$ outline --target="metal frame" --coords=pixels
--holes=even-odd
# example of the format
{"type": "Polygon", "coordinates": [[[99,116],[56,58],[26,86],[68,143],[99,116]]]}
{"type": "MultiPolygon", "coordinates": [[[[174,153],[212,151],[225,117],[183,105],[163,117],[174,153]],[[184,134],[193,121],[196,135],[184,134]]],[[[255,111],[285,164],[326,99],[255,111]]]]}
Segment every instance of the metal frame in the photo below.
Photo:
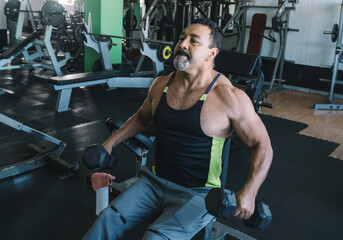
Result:
{"type": "Polygon", "coordinates": [[[23,68],[28,68],[37,67],[41,66],[41,63],[35,63],[18,65],[6,66],[5,65],[15,58],[21,54],[26,51],[26,56],[28,56],[30,60],[31,59],[32,59],[28,53],[27,54],[27,49],[28,49],[34,45],[32,42],[31,42],[15,54],[8,58],[4,58],[0,60],[0,70],[7,70],[23,68]]]}
{"type": "Polygon", "coordinates": [[[74,88],[97,85],[102,84],[107,84],[109,89],[124,88],[149,88],[154,78],[144,77],[112,77],[114,78],[109,78],[90,81],[86,81],[78,83],[59,85],[49,84],[55,91],[59,91],[58,93],[58,97],[55,109],[56,112],[62,112],[70,110],[69,106],[72,90],[74,88]]]}
{"type": "MultiPolygon", "coordinates": [[[[58,92],[58,97],[55,109],[56,112],[62,112],[70,110],[69,106],[72,90],[74,88],[97,85],[100,84],[107,84],[109,89],[124,88],[149,88],[155,77],[140,77],[142,76],[151,75],[158,76],[164,69],[164,64],[157,58],[157,49],[151,49],[145,40],[148,39],[149,23],[149,17],[147,17],[145,25],[142,29],[142,33],[141,42],[144,48],[140,50],[142,54],[134,73],[132,73],[127,77],[116,77],[114,73],[114,77],[88,81],[84,81],[76,83],[59,85],[49,84],[53,89],[58,92]],[[150,71],[140,71],[141,66],[145,56],[149,57],[152,61],[154,70],[150,71]]],[[[92,48],[101,55],[103,67],[107,71],[113,70],[108,47],[109,42],[102,42],[95,40],[92,34],[92,26],[91,13],[89,13],[88,22],[86,25],[87,32],[83,32],[86,38],[85,45],[92,48]]]]}
{"type": "Polygon", "coordinates": [[[279,16],[283,19],[285,19],[283,24],[285,24],[280,32],[280,45],[276,61],[274,67],[273,73],[269,85],[269,89],[268,93],[275,89],[279,89],[280,87],[275,88],[274,83],[276,81],[282,82],[283,71],[284,67],[285,56],[286,46],[289,28],[289,23],[290,13],[293,9],[294,12],[296,8],[295,5],[298,2],[291,2],[292,6],[293,7],[285,7],[283,11],[282,6],[287,3],[284,1],[277,11],[277,15],[281,15],[279,16]],[[277,73],[278,71],[278,78],[276,78],[277,73]]]}
{"type": "Polygon", "coordinates": [[[236,4],[235,11],[233,15],[225,25],[222,29],[225,33],[225,29],[229,29],[232,24],[236,24],[237,28],[237,33],[235,34],[225,34],[223,35],[227,37],[237,35],[238,37],[237,45],[236,50],[238,52],[244,52],[243,50],[245,41],[246,25],[246,19],[247,11],[250,9],[257,9],[261,8],[266,9],[277,9],[280,7],[278,6],[256,5],[247,5],[245,4],[251,1],[239,0],[236,4]],[[241,16],[243,16],[243,20],[242,24],[239,23],[241,16]]]}
{"type": "MultiPolygon", "coordinates": [[[[140,142],[138,139],[132,140],[132,138],[129,139],[122,142],[122,144],[126,147],[133,153],[135,154],[136,158],[136,176],[128,179],[120,183],[112,182],[112,187],[117,190],[117,191],[122,192],[132,185],[132,184],[136,182],[139,177],[139,168],[147,165],[147,161],[148,153],[150,149],[146,147],[140,146],[139,145],[135,143],[135,141],[140,142]]],[[[115,128],[112,130],[119,129],[122,125],[124,123],[113,123],[115,128]]],[[[153,143],[156,137],[152,135],[149,135],[145,137],[147,138],[153,143]]],[[[112,131],[110,128],[109,126],[110,131],[112,131]]]]}
{"type": "MultiPolygon", "coordinates": [[[[2,59],[0,62],[1,70],[15,69],[29,67],[31,68],[36,67],[41,67],[45,69],[54,71],[57,76],[62,76],[61,69],[71,57],[69,52],[63,52],[64,58],[60,61],[57,60],[57,57],[52,46],[51,41],[52,25],[47,25],[45,31],[44,40],[36,40],[13,57],[9,59],[2,59]],[[2,67],[7,63],[20,54],[23,54],[27,64],[22,65],[10,66],[2,67]],[[47,54],[53,66],[46,64],[40,63],[33,61],[36,59],[41,59],[44,55],[43,46],[46,50],[47,54]],[[28,54],[28,49],[34,45],[36,52],[32,54],[28,54]]],[[[20,11],[18,16],[18,20],[15,37],[16,37],[17,41],[23,41],[25,38],[22,37],[22,33],[26,14],[28,14],[33,30],[36,31],[38,27],[36,27],[32,10],[29,0],[22,0],[20,3],[20,11]]]]}
{"type": "Polygon", "coordinates": [[[122,192],[124,191],[138,180],[139,176],[139,168],[142,166],[146,166],[147,162],[147,157],[149,150],[147,149],[141,148],[137,146],[136,146],[129,141],[126,141],[122,143],[133,152],[136,156],[136,176],[135,176],[124,181],[119,183],[115,182],[112,182],[112,188],[120,192],[122,192]]]}
{"type": "MultiPolygon", "coordinates": [[[[148,45],[148,41],[152,41],[149,38],[149,31],[150,27],[149,22],[149,15],[141,23],[141,36],[140,40],[143,47],[140,51],[142,55],[134,73],[130,74],[131,77],[136,77],[141,76],[152,75],[158,76],[164,69],[164,64],[158,58],[158,53],[157,49],[153,49],[148,45]],[[145,72],[140,71],[141,66],[146,55],[148,57],[153,61],[153,71],[143,71],[145,72]]],[[[92,48],[101,55],[102,62],[104,70],[112,70],[112,65],[109,52],[108,46],[109,42],[98,41],[94,39],[92,31],[92,23],[91,12],[89,12],[88,19],[88,23],[85,23],[85,26],[88,32],[83,32],[86,39],[85,43],[84,41],[85,46],[92,48]]]]}
{"type": "Polygon", "coordinates": [[[243,0],[237,1],[235,12],[234,14],[222,29],[224,30],[227,29],[234,23],[238,26],[237,29],[237,34],[224,34],[224,36],[229,36],[238,35],[238,38],[236,50],[238,52],[243,52],[243,49],[245,41],[245,35],[247,26],[245,21],[246,19],[247,11],[250,9],[257,9],[261,8],[266,9],[277,9],[277,14],[281,16],[284,20],[284,24],[283,28],[280,32],[280,45],[278,53],[274,67],[272,76],[270,82],[266,82],[269,86],[268,92],[278,89],[281,87],[275,87],[274,84],[275,81],[281,81],[282,79],[285,56],[286,46],[288,31],[300,31],[297,29],[289,29],[289,23],[290,13],[292,10],[295,11],[295,5],[298,1],[288,1],[293,6],[283,8],[287,1],[283,1],[282,0],[281,5],[275,6],[253,5],[246,5],[246,2],[243,0]],[[243,16],[242,28],[239,25],[239,20],[243,16]],[[279,70],[278,77],[277,79],[276,76],[279,70]]]}
{"type": "Polygon", "coordinates": [[[343,28],[343,0],[342,1],[340,15],[338,37],[336,43],[335,54],[333,66],[333,70],[330,89],[329,98],[329,104],[315,104],[314,107],[315,110],[343,110],[343,104],[334,104],[333,102],[334,92],[334,88],[336,84],[338,84],[343,85],[343,81],[341,81],[337,80],[337,79],[339,60],[341,58],[343,51],[343,44],[342,40],[343,28]]]}
{"type": "Polygon", "coordinates": [[[12,95],[15,93],[12,91],[7,89],[1,88],[0,89],[0,96],[3,95],[7,94],[8,95],[12,95]]]}
{"type": "Polygon", "coordinates": [[[6,125],[19,131],[22,131],[56,145],[52,150],[46,151],[41,150],[38,146],[32,145],[31,144],[31,148],[34,152],[34,156],[27,160],[5,166],[0,168],[0,180],[33,170],[44,166],[50,164],[65,173],[59,177],[61,179],[69,176],[76,172],[79,168],[78,164],[71,164],[59,158],[63,152],[67,144],[60,140],[41,132],[27,126],[19,122],[0,113],[0,122],[6,125]]]}

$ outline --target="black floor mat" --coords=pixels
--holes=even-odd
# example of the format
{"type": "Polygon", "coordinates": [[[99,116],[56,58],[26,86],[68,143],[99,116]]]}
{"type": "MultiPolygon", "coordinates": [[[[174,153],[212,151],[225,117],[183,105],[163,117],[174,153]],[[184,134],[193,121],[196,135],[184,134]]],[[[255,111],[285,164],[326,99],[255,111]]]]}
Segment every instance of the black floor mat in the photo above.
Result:
{"type": "MultiPolygon", "coordinates": [[[[259,239],[341,239],[343,228],[341,224],[343,220],[343,192],[339,190],[343,188],[343,161],[328,156],[339,144],[300,135],[295,133],[307,125],[291,121],[268,116],[261,116],[271,137],[274,153],[273,162],[268,176],[260,190],[258,198],[270,205],[273,216],[273,221],[269,228],[263,231],[254,230],[244,227],[242,221],[233,218],[225,222],[230,226],[259,239]]],[[[231,153],[227,187],[236,191],[240,189],[248,176],[250,155],[247,147],[231,153]]]]}

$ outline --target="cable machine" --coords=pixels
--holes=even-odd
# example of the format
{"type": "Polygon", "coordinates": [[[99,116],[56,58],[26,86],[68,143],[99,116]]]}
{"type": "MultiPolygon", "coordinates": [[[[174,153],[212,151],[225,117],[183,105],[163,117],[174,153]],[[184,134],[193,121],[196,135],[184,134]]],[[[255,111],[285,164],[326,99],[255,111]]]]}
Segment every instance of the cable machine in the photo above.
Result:
{"type": "Polygon", "coordinates": [[[329,103],[327,104],[316,104],[314,105],[314,109],[319,110],[343,110],[343,104],[335,104],[333,103],[334,91],[335,85],[338,84],[343,85],[343,81],[341,80],[337,80],[338,68],[339,63],[343,63],[343,53],[342,55],[343,49],[342,35],[343,29],[343,0],[342,0],[339,24],[334,24],[332,30],[333,31],[324,31],[324,34],[330,34],[332,42],[336,42],[335,55],[334,59],[333,68],[329,98],[329,103]]]}

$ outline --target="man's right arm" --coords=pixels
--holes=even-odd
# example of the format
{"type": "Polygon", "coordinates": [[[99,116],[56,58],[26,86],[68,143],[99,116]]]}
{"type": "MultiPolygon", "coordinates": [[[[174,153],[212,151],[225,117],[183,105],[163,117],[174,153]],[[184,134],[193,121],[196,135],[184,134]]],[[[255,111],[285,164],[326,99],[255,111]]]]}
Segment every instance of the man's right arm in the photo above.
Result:
{"type": "Polygon", "coordinates": [[[113,133],[102,145],[107,152],[111,153],[113,147],[117,145],[123,141],[132,137],[141,132],[149,126],[151,126],[153,113],[152,112],[152,102],[156,95],[159,91],[159,87],[156,86],[159,81],[160,77],[155,79],[150,88],[147,97],[142,105],[135,114],[134,114],[124,123],[122,127],[113,133]]]}

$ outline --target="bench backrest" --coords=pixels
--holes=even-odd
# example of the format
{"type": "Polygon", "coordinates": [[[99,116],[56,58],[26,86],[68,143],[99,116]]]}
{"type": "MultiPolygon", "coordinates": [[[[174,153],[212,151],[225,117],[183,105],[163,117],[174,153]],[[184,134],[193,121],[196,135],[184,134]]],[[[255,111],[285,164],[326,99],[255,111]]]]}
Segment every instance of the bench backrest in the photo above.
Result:
{"type": "Polygon", "coordinates": [[[261,56],[253,54],[249,54],[229,51],[225,50],[221,50],[218,54],[215,59],[215,70],[225,74],[230,74],[242,76],[251,76],[255,74],[254,72],[256,68],[260,68],[262,64],[261,56]]]}

